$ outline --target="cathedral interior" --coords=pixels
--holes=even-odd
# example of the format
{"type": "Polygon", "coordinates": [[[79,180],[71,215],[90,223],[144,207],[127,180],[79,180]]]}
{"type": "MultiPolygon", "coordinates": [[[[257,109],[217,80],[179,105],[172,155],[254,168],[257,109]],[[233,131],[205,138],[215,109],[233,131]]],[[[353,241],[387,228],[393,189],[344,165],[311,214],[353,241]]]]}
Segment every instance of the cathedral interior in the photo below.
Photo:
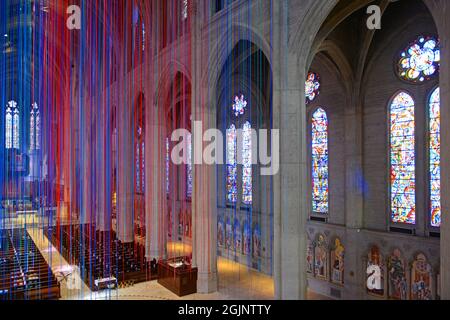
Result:
{"type": "Polygon", "coordinates": [[[450,1],[444,0],[66,0],[0,0],[0,300],[192,300],[450,300],[450,138],[450,72],[450,1]]]}

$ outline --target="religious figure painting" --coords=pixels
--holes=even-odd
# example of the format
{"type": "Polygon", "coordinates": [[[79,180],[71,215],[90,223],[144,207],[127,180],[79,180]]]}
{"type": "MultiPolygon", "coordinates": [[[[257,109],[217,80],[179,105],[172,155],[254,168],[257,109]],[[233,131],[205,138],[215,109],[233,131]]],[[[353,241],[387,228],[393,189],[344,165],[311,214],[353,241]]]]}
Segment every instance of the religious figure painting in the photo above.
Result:
{"type": "Polygon", "coordinates": [[[380,296],[383,296],[385,288],[384,283],[384,269],[383,258],[378,247],[377,246],[373,246],[370,251],[368,255],[367,265],[366,272],[366,286],[368,293],[380,296]]]}
{"type": "Polygon", "coordinates": [[[314,266],[314,249],[312,244],[310,240],[308,238],[307,249],[307,255],[306,259],[307,267],[307,273],[311,273],[312,274],[314,270],[312,269],[314,269],[313,264],[314,266]]]}
{"type": "Polygon", "coordinates": [[[242,237],[241,226],[239,220],[240,219],[235,219],[234,228],[234,249],[236,253],[241,253],[242,251],[242,237]]]}
{"type": "Polygon", "coordinates": [[[332,268],[331,277],[331,281],[336,284],[343,284],[344,282],[344,255],[345,249],[341,242],[340,238],[336,238],[335,241],[334,248],[331,253],[331,262],[332,268]]]}
{"type": "Polygon", "coordinates": [[[261,257],[261,234],[260,229],[258,224],[256,224],[253,231],[253,256],[256,257],[261,257]]]}
{"type": "Polygon", "coordinates": [[[315,276],[318,278],[326,280],[327,278],[327,265],[328,261],[327,256],[327,250],[325,238],[323,235],[319,235],[316,242],[314,258],[314,268],[315,276]]]}
{"type": "Polygon", "coordinates": [[[225,239],[226,247],[228,249],[232,249],[232,227],[231,222],[229,216],[226,221],[225,239]]]}
{"type": "Polygon", "coordinates": [[[251,253],[251,229],[249,224],[247,221],[244,223],[243,242],[243,253],[246,255],[250,255],[251,253]]]}
{"type": "Polygon", "coordinates": [[[404,259],[402,257],[400,250],[395,249],[389,258],[388,264],[389,276],[389,296],[391,299],[402,300],[407,300],[407,282],[404,259]]]}
{"type": "Polygon", "coordinates": [[[218,236],[218,242],[219,246],[223,247],[224,245],[224,241],[225,237],[224,233],[225,229],[224,226],[223,219],[224,218],[220,217],[218,223],[218,233],[217,238],[218,236]]]}
{"type": "Polygon", "coordinates": [[[192,216],[190,210],[186,210],[186,212],[185,219],[186,217],[185,226],[185,236],[189,238],[193,237],[192,236],[192,227],[191,229],[192,221],[192,216]]]}
{"type": "Polygon", "coordinates": [[[416,257],[412,265],[411,278],[411,300],[432,300],[432,267],[428,262],[424,254],[420,253],[416,257]]]}
{"type": "Polygon", "coordinates": [[[178,214],[178,235],[181,236],[183,235],[183,216],[181,211],[179,211],[178,214]]]}
{"type": "Polygon", "coordinates": [[[172,211],[170,207],[168,209],[168,238],[170,239],[172,238],[172,234],[173,222],[172,211]]]}

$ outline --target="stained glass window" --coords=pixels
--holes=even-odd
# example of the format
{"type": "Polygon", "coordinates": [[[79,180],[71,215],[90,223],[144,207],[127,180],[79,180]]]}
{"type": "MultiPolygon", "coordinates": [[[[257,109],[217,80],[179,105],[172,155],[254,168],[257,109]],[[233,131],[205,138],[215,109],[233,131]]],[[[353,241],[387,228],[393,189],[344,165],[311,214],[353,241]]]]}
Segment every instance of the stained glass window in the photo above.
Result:
{"type": "Polygon", "coordinates": [[[243,158],[242,156],[243,162],[243,169],[242,202],[247,205],[252,204],[252,138],[251,123],[247,121],[244,125],[242,133],[243,137],[242,142],[243,140],[243,158]]]}
{"type": "Polygon", "coordinates": [[[5,125],[6,129],[5,136],[5,145],[6,149],[11,149],[13,144],[12,141],[12,112],[11,107],[8,106],[6,110],[6,115],[5,119],[6,123],[5,125]]]}
{"type": "Polygon", "coordinates": [[[20,141],[20,132],[19,134],[20,127],[19,112],[18,108],[15,108],[14,110],[13,121],[13,148],[15,149],[19,149],[20,141]]]}
{"type": "MultiPolygon", "coordinates": [[[[237,123],[241,124],[245,118],[237,122],[232,121],[233,125],[229,126],[226,132],[227,139],[226,146],[226,159],[227,181],[226,188],[227,202],[236,204],[238,195],[237,177],[238,175],[238,159],[237,154],[238,150],[237,143],[237,123]]],[[[252,205],[252,129],[250,121],[245,121],[241,130],[242,134],[242,144],[238,146],[241,153],[239,159],[239,165],[242,165],[242,204],[247,205],[252,205]]],[[[235,96],[231,111],[233,115],[237,118],[245,114],[248,103],[243,95],[241,94],[235,96]]],[[[239,170],[239,175],[241,174],[239,170]]]]}
{"type": "Polygon", "coordinates": [[[390,107],[390,165],[391,187],[391,222],[398,223],[415,224],[415,210],[416,210],[415,197],[415,106],[413,98],[405,92],[400,92],[393,100],[390,107]]]}
{"type": "Polygon", "coordinates": [[[170,187],[169,183],[170,179],[170,144],[168,136],[166,139],[166,157],[165,161],[166,169],[166,191],[167,195],[168,195],[170,191],[170,187]]]}
{"type": "Polygon", "coordinates": [[[142,142],[141,145],[141,161],[142,165],[141,167],[142,185],[142,192],[145,192],[145,142],[142,142]]]}
{"type": "Polygon", "coordinates": [[[328,186],[328,120],[326,112],[321,107],[314,112],[312,119],[312,201],[313,199],[312,208],[314,213],[327,214],[328,212],[328,195],[329,191],[328,186]]]}
{"type": "Polygon", "coordinates": [[[398,65],[399,74],[401,78],[413,82],[423,82],[439,72],[440,62],[440,57],[439,40],[433,37],[423,37],[421,36],[411,44],[402,53],[398,65]]]}
{"type": "Polygon", "coordinates": [[[34,105],[37,105],[35,104],[34,104],[31,110],[30,115],[30,150],[35,150],[35,110],[34,105]]]}
{"type": "Polygon", "coordinates": [[[305,90],[306,102],[307,104],[311,102],[319,95],[320,91],[320,79],[317,73],[310,72],[307,77],[307,79],[305,83],[305,90]]]}
{"type": "Polygon", "coordinates": [[[36,102],[31,106],[30,119],[30,150],[39,150],[41,147],[40,139],[41,135],[41,117],[39,113],[39,108],[36,102]]]}
{"type": "Polygon", "coordinates": [[[140,177],[141,179],[140,172],[140,144],[138,143],[136,143],[136,188],[139,193],[140,189],[140,177]]]}
{"type": "Polygon", "coordinates": [[[145,46],[146,36],[145,23],[142,23],[142,51],[145,51],[145,46]]]}
{"type": "Polygon", "coordinates": [[[137,130],[137,141],[135,145],[135,157],[136,189],[137,192],[144,192],[144,182],[145,178],[144,173],[145,162],[144,157],[145,157],[144,150],[145,146],[144,145],[143,129],[139,126],[137,130]]]}
{"type": "Polygon", "coordinates": [[[188,17],[188,0],[182,0],[182,19],[183,21],[187,19],[188,17]]]}
{"type": "Polygon", "coordinates": [[[441,223],[441,191],[440,184],[441,180],[440,171],[440,108],[440,90],[438,87],[431,95],[429,103],[429,131],[430,137],[429,154],[430,176],[430,222],[433,227],[440,227],[441,223]]]}
{"type": "Polygon", "coordinates": [[[226,135],[227,139],[226,146],[226,156],[227,178],[227,182],[226,186],[227,190],[227,201],[231,203],[236,203],[237,199],[237,165],[236,161],[237,143],[236,144],[237,137],[236,128],[234,124],[227,129],[226,135]]]}
{"type": "Polygon", "coordinates": [[[238,115],[243,115],[247,106],[247,102],[244,97],[244,95],[240,95],[242,96],[236,96],[234,102],[232,106],[233,111],[236,117],[240,116],[238,115]]]}
{"type": "Polygon", "coordinates": [[[192,140],[191,133],[189,133],[187,137],[187,157],[188,163],[186,167],[187,169],[187,176],[186,174],[187,184],[186,182],[187,187],[186,194],[189,199],[192,197],[192,140]]]}
{"type": "Polygon", "coordinates": [[[6,149],[19,149],[20,145],[20,115],[19,110],[15,101],[9,101],[6,109],[5,126],[5,145],[6,149]]]}
{"type": "Polygon", "coordinates": [[[38,108],[35,113],[35,140],[36,138],[35,142],[36,150],[40,150],[41,146],[40,137],[41,139],[41,129],[40,112],[38,108]]]}

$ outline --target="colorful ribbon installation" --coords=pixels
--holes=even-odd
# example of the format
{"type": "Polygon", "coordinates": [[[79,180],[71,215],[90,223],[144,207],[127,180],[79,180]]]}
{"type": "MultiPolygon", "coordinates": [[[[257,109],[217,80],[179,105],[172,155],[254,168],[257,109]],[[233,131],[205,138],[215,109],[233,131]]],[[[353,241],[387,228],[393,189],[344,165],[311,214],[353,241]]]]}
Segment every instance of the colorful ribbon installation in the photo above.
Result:
{"type": "MultiPolygon", "coordinates": [[[[71,298],[93,298],[100,279],[115,278],[118,283],[126,284],[128,279],[143,281],[155,279],[154,264],[155,260],[181,257],[196,264],[199,259],[193,251],[205,251],[201,258],[207,260],[217,255],[219,263],[219,292],[233,294],[232,284],[245,274],[262,273],[270,278],[273,272],[273,208],[272,177],[260,177],[258,167],[248,162],[257,143],[248,136],[240,147],[230,134],[230,129],[272,129],[272,103],[271,50],[265,47],[262,38],[244,26],[253,24],[253,15],[271,20],[273,16],[260,5],[251,2],[174,0],[169,1],[81,0],[7,0],[0,2],[0,111],[0,223],[1,253],[0,278],[7,278],[11,272],[11,261],[16,258],[18,266],[15,283],[1,282],[0,299],[33,299],[32,290],[41,299],[52,297],[55,280],[69,289],[71,298]],[[226,137],[223,151],[233,159],[241,151],[248,164],[217,165],[214,170],[217,179],[206,179],[204,167],[192,164],[174,165],[169,156],[176,142],[171,141],[171,132],[181,128],[192,132],[193,120],[220,129],[226,137]],[[211,213],[208,209],[198,213],[199,203],[217,209],[217,217],[207,220],[212,226],[205,236],[205,243],[215,238],[218,245],[209,246],[195,240],[204,217],[211,213]],[[80,9],[80,28],[70,28],[71,19],[77,19],[76,7],[80,9]],[[216,195],[212,198],[198,190],[208,190],[216,195]],[[83,283],[75,283],[72,276],[79,277],[83,283]],[[27,255],[29,247],[35,254],[27,255]]],[[[190,157],[194,158],[192,144],[195,137],[190,137],[187,149],[190,157]]],[[[272,38],[271,21],[265,33],[272,38]]],[[[115,293],[110,288],[106,297],[113,298],[115,293]]]]}

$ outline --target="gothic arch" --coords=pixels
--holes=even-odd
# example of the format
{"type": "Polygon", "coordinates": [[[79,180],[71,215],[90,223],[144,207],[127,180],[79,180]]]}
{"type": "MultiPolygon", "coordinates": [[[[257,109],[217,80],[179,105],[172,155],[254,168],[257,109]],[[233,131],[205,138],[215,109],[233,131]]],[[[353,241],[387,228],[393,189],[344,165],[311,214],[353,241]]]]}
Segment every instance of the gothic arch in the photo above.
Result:
{"type": "Polygon", "coordinates": [[[190,87],[192,83],[191,73],[189,67],[177,60],[172,60],[163,68],[159,76],[159,81],[155,89],[154,96],[155,105],[161,110],[161,106],[163,106],[167,102],[167,98],[171,87],[178,73],[183,75],[182,76],[186,78],[190,87]]]}
{"type": "Polygon", "coordinates": [[[343,81],[346,91],[346,96],[350,96],[352,91],[352,87],[354,76],[351,66],[348,60],[345,56],[341,49],[334,41],[330,40],[325,40],[322,44],[319,50],[314,58],[318,58],[329,67],[335,69],[341,79],[350,79],[349,83],[348,81],[343,81]],[[323,55],[320,54],[323,53],[323,55]]]}
{"type": "Polygon", "coordinates": [[[255,45],[258,49],[262,51],[264,56],[268,61],[271,70],[272,70],[271,62],[270,60],[272,48],[265,38],[255,28],[234,23],[223,33],[225,36],[220,38],[213,46],[208,58],[207,67],[204,74],[202,75],[201,86],[203,88],[213,88],[211,96],[207,97],[210,106],[214,108],[214,102],[218,101],[216,89],[221,75],[227,60],[239,42],[245,40],[255,45]],[[229,38],[230,41],[226,41],[222,38],[229,38]]]}

